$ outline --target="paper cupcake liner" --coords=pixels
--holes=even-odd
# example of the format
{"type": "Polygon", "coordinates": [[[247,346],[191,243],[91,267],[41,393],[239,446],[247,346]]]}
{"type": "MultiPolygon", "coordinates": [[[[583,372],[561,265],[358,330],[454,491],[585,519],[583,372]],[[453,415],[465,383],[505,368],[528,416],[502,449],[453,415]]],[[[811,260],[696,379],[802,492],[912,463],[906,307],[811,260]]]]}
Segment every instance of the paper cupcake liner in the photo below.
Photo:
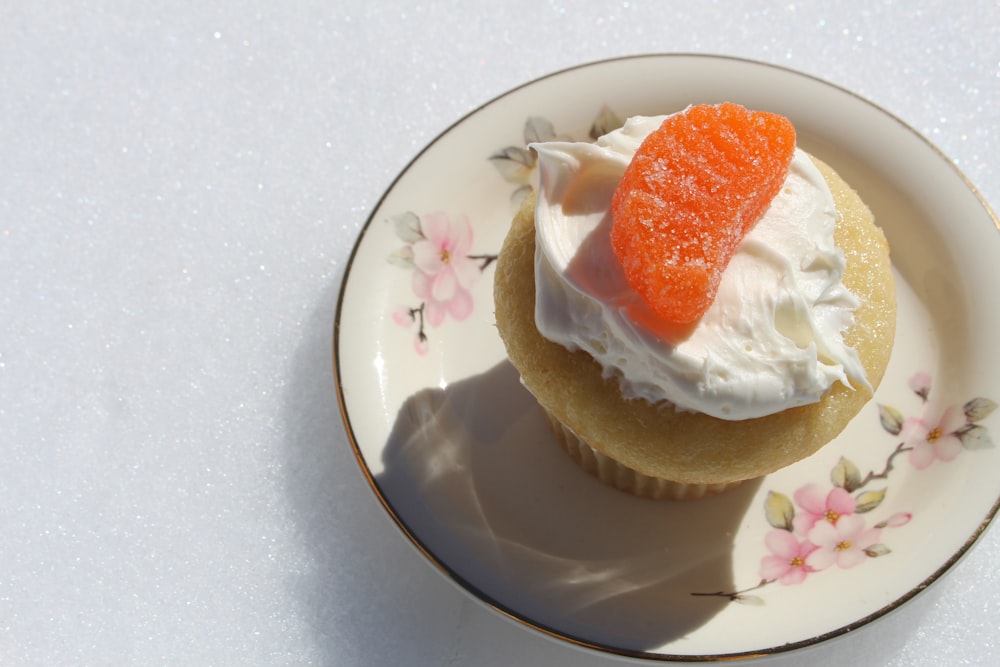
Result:
{"type": "Polygon", "coordinates": [[[555,436],[560,445],[579,466],[602,482],[624,492],[641,497],[656,500],[691,500],[718,494],[739,485],[741,481],[712,484],[698,484],[682,483],[643,474],[599,452],[552,415],[546,411],[546,415],[555,436]]]}

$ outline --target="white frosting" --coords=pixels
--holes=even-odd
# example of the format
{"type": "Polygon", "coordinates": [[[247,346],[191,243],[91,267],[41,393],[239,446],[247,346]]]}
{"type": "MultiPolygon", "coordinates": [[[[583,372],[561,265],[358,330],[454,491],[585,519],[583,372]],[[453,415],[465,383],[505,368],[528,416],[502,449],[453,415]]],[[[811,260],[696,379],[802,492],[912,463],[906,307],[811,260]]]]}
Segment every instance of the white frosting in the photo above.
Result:
{"type": "Polygon", "coordinates": [[[606,376],[618,375],[624,396],[655,402],[667,401],[682,410],[697,411],[728,420],[749,419],[818,401],[835,381],[869,386],[855,350],[844,345],[842,333],[850,327],[859,301],[841,283],[846,261],[833,236],[837,213],[827,183],[806,153],[796,148],[786,182],[765,213],[742,242],[723,275],[717,297],[703,317],[691,326],[666,325],[657,319],[627,283],[609,242],[611,197],[629,161],[644,138],[663,123],[662,117],[632,117],[623,128],[600,138],[595,144],[562,142],[531,144],[538,154],[539,182],[536,210],[536,324],[542,335],[571,349],[583,349],[601,363],[606,376]]]}

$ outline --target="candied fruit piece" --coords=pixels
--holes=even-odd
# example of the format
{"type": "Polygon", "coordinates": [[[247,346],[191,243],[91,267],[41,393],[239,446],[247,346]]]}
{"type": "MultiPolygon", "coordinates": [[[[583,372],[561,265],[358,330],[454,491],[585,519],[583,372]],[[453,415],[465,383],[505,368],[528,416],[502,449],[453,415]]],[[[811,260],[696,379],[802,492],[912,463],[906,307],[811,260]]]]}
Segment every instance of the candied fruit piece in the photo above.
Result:
{"type": "Polygon", "coordinates": [[[785,181],[795,146],[795,130],[788,118],[772,113],[749,110],[735,103],[696,105],[671,116],[642,142],[613,195],[611,243],[631,287],[639,294],[655,314],[666,321],[684,324],[697,320],[712,304],[724,271],[745,234],[755,225],[785,181]]]}

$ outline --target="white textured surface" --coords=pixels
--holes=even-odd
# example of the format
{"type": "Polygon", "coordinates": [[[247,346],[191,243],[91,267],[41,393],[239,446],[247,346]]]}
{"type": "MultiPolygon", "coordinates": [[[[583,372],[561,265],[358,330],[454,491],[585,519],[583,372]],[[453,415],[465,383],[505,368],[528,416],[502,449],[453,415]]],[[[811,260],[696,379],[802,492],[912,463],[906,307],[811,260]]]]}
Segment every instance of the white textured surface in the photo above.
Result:
{"type": "MultiPolygon", "coordinates": [[[[339,420],[331,372],[331,328],[337,293],[351,245],[382,192],[417,151],[462,114],[523,81],[581,62],[632,53],[681,51],[729,54],[787,65],[856,91],[905,120],[948,154],[995,208],[1000,200],[996,109],[1000,103],[1000,8],[993,2],[865,2],[783,3],[498,3],[489,13],[471,3],[368,3],[356,11],[328,2],[165,3],[110,1],[5,3],[0,8],[0,543],[0,655],[4,664],[609,665],[616,661],[543,639],[470,601],[416,555],[373,498],[354,462],[339,420]]],[[[1000,652],[1000,533],[993,528],[950,576],[887,619],[806,655],[813,665],[891,665],[990,664],[1000,652]]],[[[799,655],[781,657],[776,664],[799,664],[799,655]]]]}

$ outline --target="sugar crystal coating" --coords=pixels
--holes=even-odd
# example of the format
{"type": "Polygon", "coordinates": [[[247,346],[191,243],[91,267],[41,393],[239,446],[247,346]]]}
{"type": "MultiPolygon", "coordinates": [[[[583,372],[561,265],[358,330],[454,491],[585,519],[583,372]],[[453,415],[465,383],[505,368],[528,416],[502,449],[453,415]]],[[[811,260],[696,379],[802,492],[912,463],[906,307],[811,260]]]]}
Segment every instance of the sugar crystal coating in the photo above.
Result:
{"type": "Polygon", "coordinates": [[[655,314],[668,322],[689,323],[698,319],[712,304],[724,271],[744,236],[762,215],[785,181],[795,147],[795,130],[788,118],[772,113],[749,110],[735,103],[696,105],[670,117],[641,143],[613,196],[611,244],[631,287],[641,296],[655,314]]]}

